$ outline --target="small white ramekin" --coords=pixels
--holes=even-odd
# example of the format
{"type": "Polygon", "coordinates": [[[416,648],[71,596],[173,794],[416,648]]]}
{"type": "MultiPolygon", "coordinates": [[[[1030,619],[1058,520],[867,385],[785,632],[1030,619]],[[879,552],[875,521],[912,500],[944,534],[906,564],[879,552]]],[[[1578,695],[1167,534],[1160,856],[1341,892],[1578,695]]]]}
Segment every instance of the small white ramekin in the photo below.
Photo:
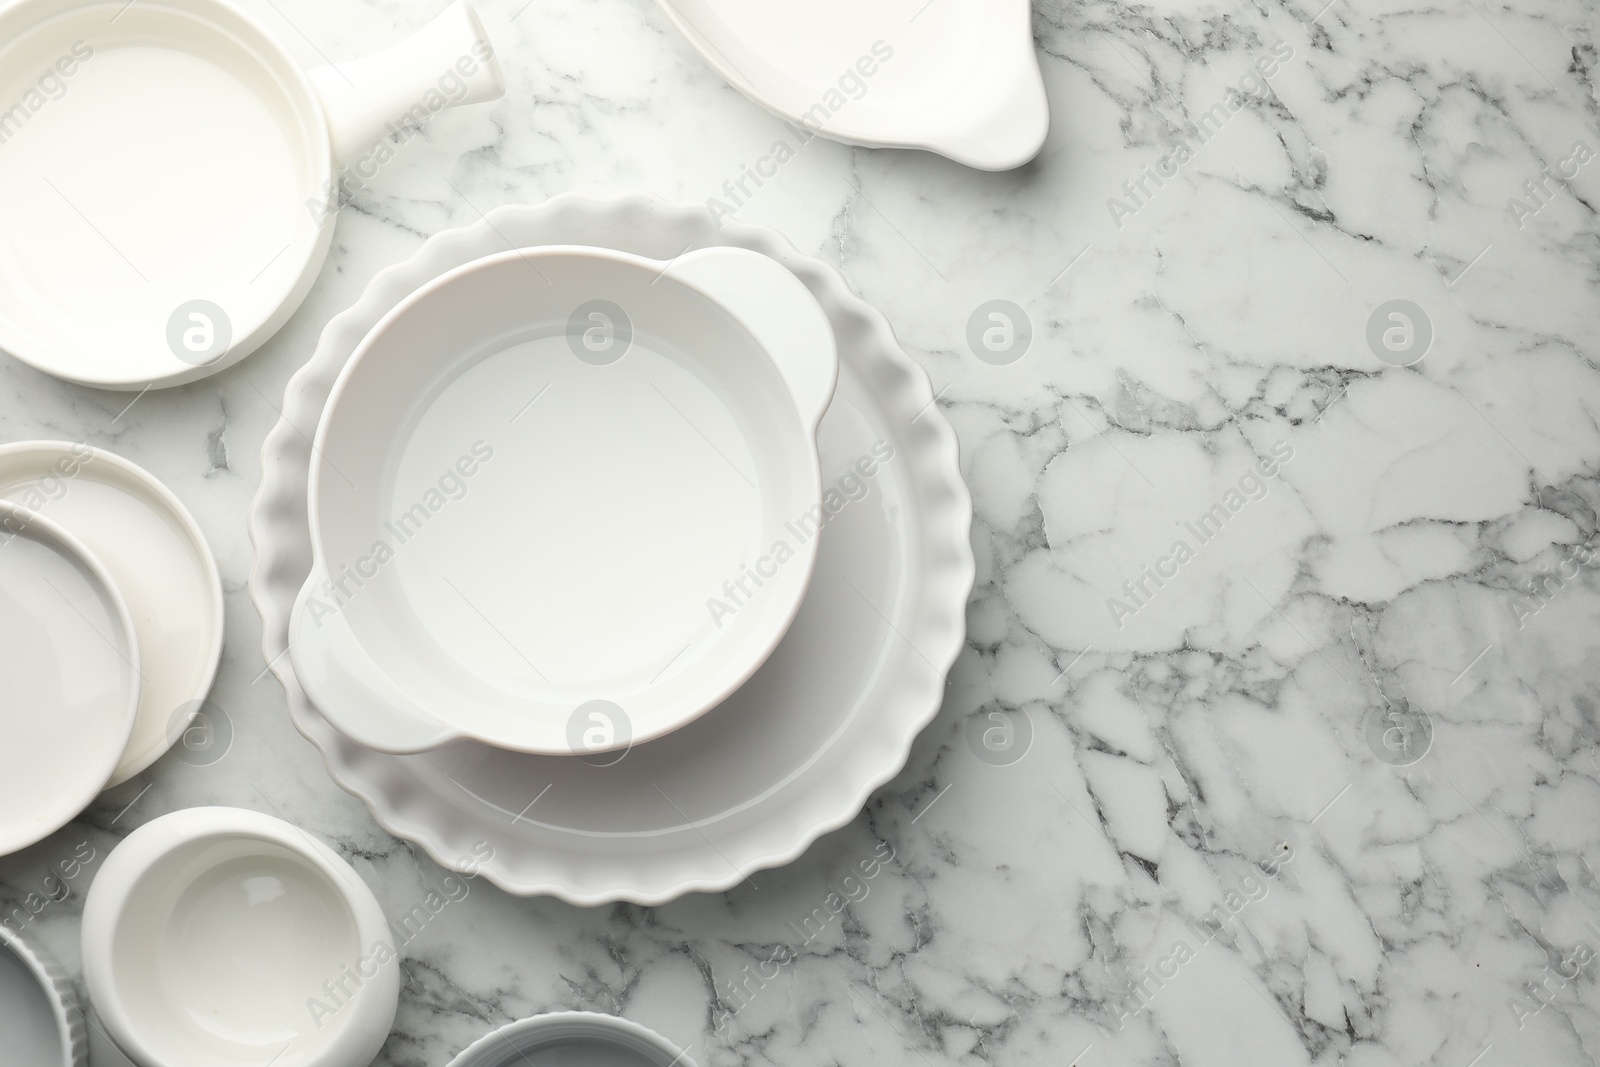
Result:
{"type": "Polygon", "coordinates": [[[398,956],[379,902],[346,861],[300,828],[263,814],[229,807],[182,809],[135,829],[105,860],[89,890],[83,914],[82,945],[85,984],[110,1037],[139,1067],[261,1067],[366,1067],[389,1034],[398,1002],[398,956]]]}

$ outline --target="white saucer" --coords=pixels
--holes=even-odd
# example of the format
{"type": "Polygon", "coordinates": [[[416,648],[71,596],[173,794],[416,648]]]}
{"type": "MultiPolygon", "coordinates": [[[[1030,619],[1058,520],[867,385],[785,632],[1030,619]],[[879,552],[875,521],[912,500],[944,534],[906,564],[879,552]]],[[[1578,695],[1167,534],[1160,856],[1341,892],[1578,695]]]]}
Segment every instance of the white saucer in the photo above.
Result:
{"type": "Polygon", "coordinates": [[[0,857],[38,842],[71,821],[101,791],[118,764],[133,729],[141,692],[138,641],[129,610],[107,570],[86,546],[59,525],[14,503],[0,502],[0,726],[0,857]]]}
{"type": "Polygon", "coordinates": [[[77,442],[31,441],[0,446],[0,497],[23,504],[65,528],[102,562],[128,605],[138,637],[144,686],[133,734],[106,788],[125,782],[158,759],[181,734],[211,688],[220,658],[223,634],[222,588],[215,561],[200,529],[176,496],[144,469],[112,453],[77,442]]]}
{"type": "Polygon", "coordinates": [[[257,552],[251,590],[264,621],[264,653],[287,690],[294,724],[322,750],[334,780],[366,801],[385,828],[419,843],[447,867],[471,863],[509,892],[554,894],[583,905],[622,899],[654,904],[691,890],[725,890],[754,870],[790,862],[820,835],[852,819],[872,791],[900,770],[914,737],[940,707],[947,670],[963,644],[965,606],[973,576],[970,497],[960,479],[955,436],[936,408],[926,376],[900,348],[883,316],[852,294],[840,273],[767,230],[729,223],[718,228],[707,211],[640,197],[605,202],[565,194],[537,207],[501,207],[477,225],[436,235],[411,260],[378,274],[358,305],[331,321],[315,354],[287,387],[284,416],[264,445],[262,487],[253,507],[251,530],[257,552]],[[825,498],[834,493],[810,591],[789,633],[762,669],[728,702],[671,735],[634,748],[618,760],[513,754],[464,742],[416,757],[387,755],[357,746],[338,734],[305,698],[285,654],[290,611],[311,561],[306,505],[310,445],[294,427],[315,424],[339,370],[371,325],[421,283],[507,244],[586,243],[667,259],[690,247],[733,243],[784,262],[812,291],[834,325],[840,356],[839,389],[819,432],[825,498]],[[473,849],[481,840],[493,853],[486,861],[473,849]]]}

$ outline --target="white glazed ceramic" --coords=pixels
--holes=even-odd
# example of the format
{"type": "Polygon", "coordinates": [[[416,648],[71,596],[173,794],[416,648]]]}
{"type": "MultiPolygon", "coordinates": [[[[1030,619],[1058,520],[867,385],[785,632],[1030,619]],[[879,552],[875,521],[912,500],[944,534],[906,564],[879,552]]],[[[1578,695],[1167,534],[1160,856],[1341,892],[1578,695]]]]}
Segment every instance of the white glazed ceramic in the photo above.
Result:
{"type": "Polygon", "coordinates": [[[0,347],[50,375],[114,390],[176,385],[212,374],[252,352],[287,320],[307,293],[331,243],[338,189],[371,177],[388,150],[373,147],[395,129],[424,120],[445,106],[496,98],[503,92],[498,67],[474,14],[459,1],[411,38],[376,56],[305,73],[272,35],[228,0],[14,0],[0,9],[0,347]]]}
{"type": "Polygon", "coordinates": [[[143,684],[138,716],[130,740],[107,787],[123,783],[158,759],[183,731],[211,688],[221,655],[224,617],[220,577],[209,546],[194,519],[173,493],[141,467],[113,454],[79,442],[31,441],[0,446],[0,495],[55,521],[83,543],[105,567],[128,606],[137,635],[143,684]]]}
{"type": "Polygon", "coordinates": [[[11,1067],[87,1067],[87,1022],[61,969],[48,954],[6,926],[0,924],[0,1061],[11,1067]]]}
{"type": "Polygon", "coordinates": [[[286,689],[293,723],[320,748],[336,782],[364,800],[385,828],[422,845],[438,862],[458,869],[480,839],[495,849],[480,870],[511,893],[552,893],[577,904],[597,904],[622,899],[655,905],[687,891],[725,890],[754,871],[792,861],[818,836],[851,820],[871,793],[902,767],[912,740],[939,708],[948,668],[961,647],[974,566],[968,539],[972,506],[959,474],[955,436],[934,403],[927,377],[901,348],[885,318],[853,293],[839,271],[796,250],[773,231],[712,219],[706,210],[644,197],[599,200],[567,194],[536,206],[498,208],[482,222],[431,237],[411,260],[378,273],[358,304],[331,320],[314,355],[287,387],[282,419],[268,436],[250,530],[257,551],[250,589],[264,622],[263,652],[286,689]],[[673,734],[630,751],[614,768],[588,766],[591,761],[513,754],[466,743],[411,757],[384,755],[343,738],[308,699],[285,652],[292,607],[312,560],[305,498],[312,451],[297,427],[315,424],[338,374],[370,327],[421,284],[506,243],[590,243],[663,259],[688,248],[727,243],[757,250],[784,264],[809,288],[830,317],[841,357],[839,388],[819,431],[824,486],[836,487],[880,440],[894,448],[894,458],[879,466],[868,493],[846,506],[825,528],[806,604],[767,664],[727,703],[673,734]]]}
{"type": "Polygon", "coordinates": [[[475,1041],[450,1061],[448,1067],[556,1067],[696,1067],[689,1055],[653,1030],[617,1016],[588,1012],[558,1012],[529,1017],[501,1027],[475,1041]]]}
{"type": "Polygon", "coordinates": [[[315,563],[300,596],[289,643],[297,677],[344,735],[385,752],[416,752],[465,738],[523,752],[558,754],[611,752],[671,732],[727,698],[763,663],[794,618],[812,570],[822,509],[815,430],[834,390],[838,360],[828,319],[804,286],[779,263],[746,249],[708,247],[665,262],[599,248],[551,247],[493,255],[444,273],[389,311],[362,342],[336,384],[317,431],[309,496],[315,563]]]}
{"type": "Polygon", "coordinates": [[[84,905],[82,937],[83,971],[88,994],[109,1036],[139,1067],[262,1067],[366,1067],[388,1036],[397,1006],[399,975],[393,940],[377,900],[346,861],[300,828],[264,814],[234,808],[204,807],[176,811],[139,827],[111,852],[97,873],[84,905]]]}
{"type": "Polygon", "coordinates": [[[746,0],[658,0],[675,24],[712,67],[742,93],[803,131],[862,146],[928,149],[980,170],[1008,170],[1030,161],[1042,146],[1049,124],[1048,105],[1034,47],[1029,0],[889,0],[865,5],[857,0],[814,0],[810,3],[751,3],[746,0]]]}
{"type": "Polygon", "coordinates": [[[104,787],[118,765],[133,729],[141,694],[137,632],[127,606],[105,567],[82,542],[56,523],[10,501],[0,500],[0,725],[0,856],[44,839],[80,813],[104,787]]]}

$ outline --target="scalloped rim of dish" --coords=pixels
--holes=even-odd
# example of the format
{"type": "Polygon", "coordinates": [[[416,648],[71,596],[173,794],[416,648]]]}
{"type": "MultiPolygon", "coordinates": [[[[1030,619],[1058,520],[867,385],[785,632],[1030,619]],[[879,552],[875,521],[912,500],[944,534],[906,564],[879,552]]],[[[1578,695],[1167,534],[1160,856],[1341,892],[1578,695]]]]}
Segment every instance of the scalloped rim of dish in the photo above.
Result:
{"type": "MultiPolygon", "coordinates": [[[[907,109],[904,123],[918,132],[908,134],[848,120],[808,125],[799,114],[787,110],[750,80],[671,0],[656,0],[676,29],[704,60],[732,87],[777,117],[843,143],[862,147],[926,150],[982,171],[1009,171],[1030,162],[1041,151],[1049,129],[1049,106],[1032,32],[1031,0],[1004,0],[1005,9],[996,15],[996,0],[976,0],[985,16],[994,16],[982,55],[974,63],[975,74],[956,87],[929,98],[921,108],[907,109]],[[984,76],[1011,70],[1010,81],[998,90],[988,90],[995,98],[991,107],[961,128],[953,127],[948,118],[956,109],[950,101],[971,97],[975,86],[991,85],[984,76]],[[1014,18],[1020,25],[997,25],[1014,18]]],[[[820,99],[831,86],[819,86],[816,95],[820,99]]]]}
{"type": "Polygon", "coordinates": [[[496,858],[480,864],[485,878],[517,895],[549,894],[586,907],[623,900],[646,905],[660,904],[688,892],[721,892],[757,871],[791,863],[819,837],[850,822],[875,790],[902,770],[915,738],[941,708],[947,674],[965,643],[965,609],[976,571],[970,541],[972,499],[960,475],[956,434],[937,409],[928,375],[901,347],[886,316],[857,296],[834,266],[801,253],[776,231],[725,220],[719,227],[704,207],[673,204],[650,194],[604,199],[565,192],[538,205],[507,205],[492,210],[477,223],[433,235],[409,259],[378,272],[356,304],[329,321],[311,358],[288,381],[281,417],[263,442],[261,486],[252,504],[249,528],[255,552],[250,581],[251,598],[263,620],[263,657],[286,691],[292,723],[320,750],[333,781],[364,802],[386,831],[415,842],[447,869],[471,851],[472,828],[456,816],[443,828],[403,816],[393,796],[403,796],[410,784],[392,780],[364,789],[348,781],[351,769],[332,730],[299,686],[286,652],[290,612],[312,555],[305,497],[311,451],[298,425],[315,425],[344,361],[374,322],[419,285],[448,267],[441,264],[461,248],[510,243],[501,233],[508,218],[557,219],[571,215],[620,229],[632,218],[647,217],[664,226],[699,227],[708,244],[731,244],[767,254],[793,271],[819,300],[837,329],[841,317],[853,320],[863,334],[854,344],[897,373],[880,391],[910,416],[920,413],[917,432],[928,436],[929,465],[948,475],[930,496],[931,517],[923,527],[948,557],[943,569],[933,570],[935,553],[928,553],[926,583],[936,589],[906,637],[939,670],[937,680],[908,679],[884,714],[897,728],[879,728],[868,735],[884,743],[866,759],[858,749],[851,764],[871,767],[837,789],[814,788],[806,795],[817,800],[802,818],[785,818],[782,841],[736,859],[718,856],[716,875],[647,879],[651,864],[639,864],[633,883],[577,888],[582,877],[557,865],[540,881],[511,875],[496,858]]]}
{"type": "Polygon", "coordinates": [[[64,972],[51,956],[22,935],[0,924],[0,951],[9,951],[18,958],[34,975],[50,1002],[62,1048],[62,1067],[86,1067],[88,1051],[86,1018],[64,972]]]}

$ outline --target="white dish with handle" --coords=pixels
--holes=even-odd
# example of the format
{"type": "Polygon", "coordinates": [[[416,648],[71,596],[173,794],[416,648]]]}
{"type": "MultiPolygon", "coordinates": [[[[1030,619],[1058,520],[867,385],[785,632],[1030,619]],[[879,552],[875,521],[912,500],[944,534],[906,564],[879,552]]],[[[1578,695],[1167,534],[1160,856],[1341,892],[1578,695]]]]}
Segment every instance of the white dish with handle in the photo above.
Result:
{"type": "Polygon", "coordinates": [[[0,348],[48,374],[87,385],[128,390],[177,385],[215,373],[251,352],[283,325],[303,300],[329,249],[340,190],[371,176],[391,150],[378,142],[448,106],[496,98],[504,92],[496,59],[472,10],[459,1],[409,39],[376,56],[305,72],[268,31],[228,0],[16,0],[0,9],[0,348]]]}
{"type": "Polygon", "coordinates": [[[252,508],[252,597],[263,618],[263,654],[286,690],[291,721],[321,750],[334,781],[364,800],[385,829],[420,844],[438,863],[460,870],[486,842],[493,854],[473,868],[513,894],[549,893],[585,906],[623,900],[656,905],[688,891],[725,891],[759,869],[791,862],[818,836],[848,822],[905,761],[912,740],[939,709],[949,668],[963,644],[966,601],[973,579],[970,500],[960,477],[955,435],[938,409],[926,375],[898,344],[886,319],[854,293],[837,269],[801,253],[774,231],[713,218],[707,210],[640,196],[601,200],[567,193],[536,206],[500,207],[475,224],[437,234],[409,260],[378,273],[357,304],[330,321],[313,356],[287,385],[282,417],[263,444],[262,485],[252,508]],[[752,249],[782,264],[806,285],[827,313],[840,351],[840,384],[819,430],[825,502],[834,512],[821,536],[816,569],[799,615],[767,663],[727,702],[682,729],[627,753],[620,763],[512,753],[466,742],[407,757],[361,747],[339,733],[309,699],[286,652],[292,609],[313,561],[306,498],[313,451],[301,428],[315,425],[340,372],[372,325],[426,281],[509,243],[525,246],[582,242],[663,260],[687,249],[727,244],[752,249]]]}
{"type": "Polygon", "coordinates": [[[763,663],[793,620],[811,575],[823,512],[815,431],[833,393],[838,367],[832,330],[811,293],[780,264],[746,249],[708,247],[664,262],[607,249],[558,246],[490,255],[431,280],[383,316],[346,365],[318,425],[309,495],[315,562],[300,597],[289,641],[296,675],[344,735],[383,752],[415,752],[466,739],[520,752],[597,754],[621,750],[678,728],[725,700],[763,663]]]}

